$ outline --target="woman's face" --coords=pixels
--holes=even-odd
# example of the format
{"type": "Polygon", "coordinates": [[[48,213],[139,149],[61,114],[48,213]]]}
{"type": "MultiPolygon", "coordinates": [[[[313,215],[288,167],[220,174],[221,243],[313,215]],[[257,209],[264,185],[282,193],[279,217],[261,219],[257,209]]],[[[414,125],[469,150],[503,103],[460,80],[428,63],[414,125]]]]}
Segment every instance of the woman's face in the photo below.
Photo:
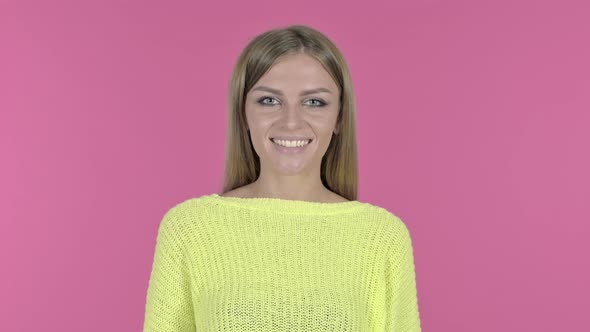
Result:
{"type": "Polygon", "coordinates": [[[245,107],[247,122],[254,148],[261,161],[261,168],[284,174],[304,173],[318,176],[322,158],[329,145],[333,132],[336,132],[336,123],[340,106],[338,87],[329,74],[317,60],[305,54],[283,56],[263,75],[246,96],[245,107]],[[275,137],[312,139],[307,145],[297,148],[281,146],[270,140],[275,137]]]}

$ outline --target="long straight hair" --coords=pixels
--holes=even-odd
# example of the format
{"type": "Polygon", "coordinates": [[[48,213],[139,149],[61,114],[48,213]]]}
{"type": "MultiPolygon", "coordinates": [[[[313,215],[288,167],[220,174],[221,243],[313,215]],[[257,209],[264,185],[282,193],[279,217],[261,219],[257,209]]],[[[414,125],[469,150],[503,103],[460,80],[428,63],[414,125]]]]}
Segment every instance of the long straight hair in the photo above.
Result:
{"type": "Polygon", "coordinates": [[[260,160],[253,147],[247,125],[245,111],[245,97],[256,83],[272,66],[280,56],[303,53],[318,60],[338,86],[340,94],[340,108],[337,121],[338,134],[332,133],[332,138],[325,154],[322,158],[320,174],[322,183],[330,190],[350,200],[356,200],[358,189],[358,167],[356,133],[356,120],[355,101],[350,71],[342,54],[332,41],[319,31],[305,25],[292,25],[285,28],[272,29],[253,38],[240,54],[234,67],[229,87],[228,128],[227,134],[225,166],[222,193],[254,182],[260,176],[260,160]]]}

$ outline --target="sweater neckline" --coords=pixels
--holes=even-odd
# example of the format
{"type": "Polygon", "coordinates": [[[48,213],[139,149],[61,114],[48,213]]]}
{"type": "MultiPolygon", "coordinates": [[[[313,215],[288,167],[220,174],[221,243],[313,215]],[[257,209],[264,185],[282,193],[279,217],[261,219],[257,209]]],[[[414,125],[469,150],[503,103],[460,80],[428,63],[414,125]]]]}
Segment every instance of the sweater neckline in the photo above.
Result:
{"type": "Polygon", "coordinates": [[[334,202],[330,203],[324,202],[318,202],[299,200],[292,200],[277,198],[260,197],[254,198],[248,198],[225,196],[221,196],[216,193],[208,195],[210,199],[223,204],[252,209],[270,211],[290,213],[321,214],[330,214],[346,212],[355,209],[365,204],[357,200],[342,202],[334,202]]]}

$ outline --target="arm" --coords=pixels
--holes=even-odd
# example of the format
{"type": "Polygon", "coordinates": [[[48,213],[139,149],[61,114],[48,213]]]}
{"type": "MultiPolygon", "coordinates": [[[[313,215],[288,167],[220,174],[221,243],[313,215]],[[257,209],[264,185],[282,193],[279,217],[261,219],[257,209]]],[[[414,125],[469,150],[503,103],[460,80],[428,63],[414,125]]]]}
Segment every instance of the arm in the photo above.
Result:
{"type": "Polygon", "coordinates": [[[420,318],[419,314],[417,294],[415,269],[412,242],[410,234],[406,226],[402,224],[401,231],[399,235],[392,245],[389,252],[389,260],[386,269],[386,276],[388,285],[386,297],[388,309],[388,318],[387,331],[403,332],[421,332],[420,318]]]}
{"type": "Polygon", "coordinates": [[[146,299],[144,323],[143,332],[150,332],[191,332],[195,331],[194,316],[191,296],[190,277],[187,261],[182,248],[182,243],[177,229],[178,225],[177,220],[178,214],[175,206],[167,212],[161,222],[158,231],[153,262],[146,299]]]}

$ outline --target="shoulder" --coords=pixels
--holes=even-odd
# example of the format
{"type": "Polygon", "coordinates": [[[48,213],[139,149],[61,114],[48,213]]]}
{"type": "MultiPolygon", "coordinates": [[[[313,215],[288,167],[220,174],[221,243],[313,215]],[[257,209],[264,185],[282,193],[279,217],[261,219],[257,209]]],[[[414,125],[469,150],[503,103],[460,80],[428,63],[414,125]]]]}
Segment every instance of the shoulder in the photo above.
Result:
{"type": "Polygon", "coordinates": [[[383,245],[382,249],[386,256],[386,260],[389,262],[399,262],[401,258],[405,259],[412,258],[414,249],[413,250],[414,242],[410,230],[408,226],[401,217],[385,208],[376,205],[368,204],[374,219],[378,221],[383,241],[383,245]]]}
{"type": "Polygon", "coordinates": [[[207,198],[211,195],[201,195],[203,196],[193,197],[177,202],[166,208],[162,218],[160,227],[175,229],[181,232],[188,227],[194,226],[204,220],[204,216],[208,214],[208,209],[210,205],[207,198]]]}
{"type": "Polygon", "coordinates": [[[350,200],[334,192],[329,191],[331,192],[327,193],[329,194],[329,199],[328,197],[327,202],[333,202],[337,203],[342,202],[349,202],[350,200]]]}
{"type": "Polygon", "coordinates": [[[397,240],[401,240],[410,236],[409,228],[399,215],[384,207],[369,203],[364,203],[368,215],[366,216],[378,224],[387,237],[395,241],[397,240]]]}
{"type": "Polygon", "coordinates": [[[253,196],[251,188],[251,184],[247,184],[240,187],[235,188],[226,192],[219,194],[219,196],[230,197],[248,198],[253,196]]]}

